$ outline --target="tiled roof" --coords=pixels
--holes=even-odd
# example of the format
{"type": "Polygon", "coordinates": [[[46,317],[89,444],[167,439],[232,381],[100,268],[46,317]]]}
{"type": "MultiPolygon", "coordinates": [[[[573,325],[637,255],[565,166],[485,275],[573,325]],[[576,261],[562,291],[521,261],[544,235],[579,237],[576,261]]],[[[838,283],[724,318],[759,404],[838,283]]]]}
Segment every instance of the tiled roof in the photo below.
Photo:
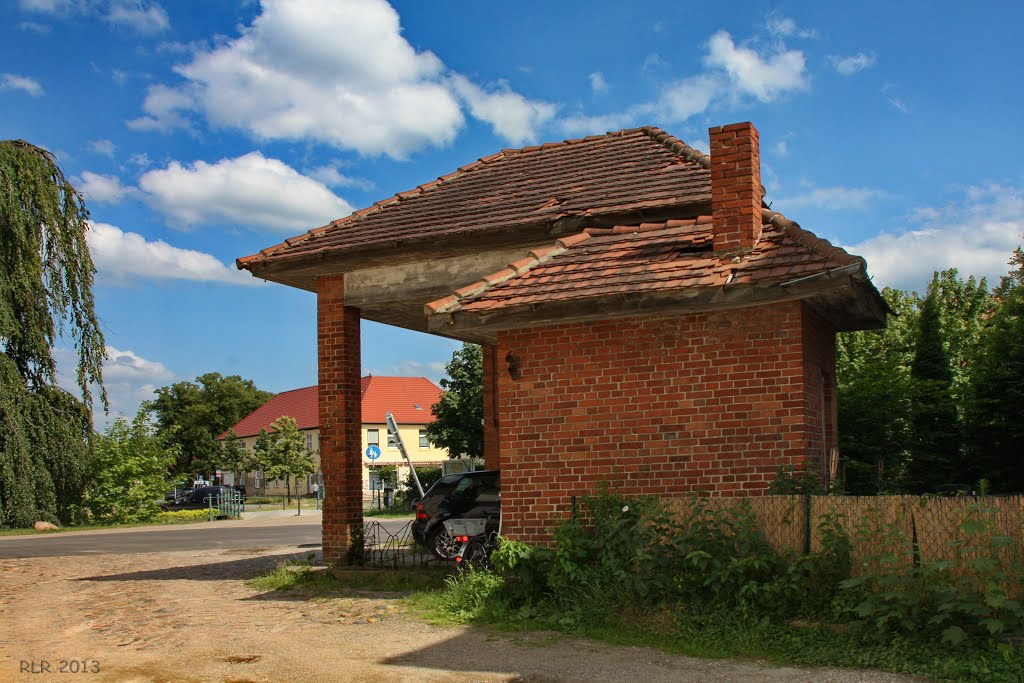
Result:
{"type": "MultiPolygon", "coordinates": [[[[432,405],[438,401],[442,392],[434,383],[424,377],[404,377],[368,376],[361,379],[362,424],[384,424],[386,412],[391,412],[399,424],[426,424],[436,420],[431,412],[432,405]]],[[[278,394],[237,423],[232,429],[238,437],[249,437],[257,435],[261,429],[268,429],[280,416],[288,416],[295,419],[300,430],[319,428],[318,403],[318,386],[311,386],[278,394]]]]}
{"type": "Polygon", "coordinates": [[[477,161],[412,190],[398,194],[334,222],[237,260],[238,266],[328,251],[337,252],[423,239],[509,229],[526,224],[551,223],[565,217],[591,218],[630,211],[710,203],[709,158],[658,128],[646,127],[519,149],[507,149],[477,161]]]}
{"type": "Polygon", "coordinates": [[[589,230],[559,240],[551,247],[532,250],[524,259],[426,306],[427,315],[457,312],[486,313],[502,309],[593,297],[703,288],[774,285],[864,261],[817,237],[780,215],[765,208],[762,234],[751,253],[733,258],[720,258],[712,253],[712,221],[709,217],[589,230]]]}

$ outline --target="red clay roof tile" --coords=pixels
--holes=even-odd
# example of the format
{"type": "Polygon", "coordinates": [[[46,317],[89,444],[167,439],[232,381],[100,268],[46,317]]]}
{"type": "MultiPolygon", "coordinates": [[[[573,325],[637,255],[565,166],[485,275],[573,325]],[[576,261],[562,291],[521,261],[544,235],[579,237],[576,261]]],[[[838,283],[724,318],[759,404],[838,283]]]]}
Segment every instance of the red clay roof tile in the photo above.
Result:
{"type": "MultiPolygon", "coordinates": [[[[425,424],[435,421],[430,409],[439,399],[442,392],[434,383],[424,377],[404,377],[368,376],[361,379],[362,424],[385,424],[385,414],[391,411],[399,424],[425,424]]],[[[319,428],[318,401],[318,386],[311,386],[277,394],[232,427],[237,437],[249,437],[257,435],[262,428],[269,431],[272,423],[282,416],[288,416],[295,419],[300,430],[319,428]]]]}
{"type": "Polygon", "coordinates": [[[711,220],[707,216],[601,229],[592,228],[557,241],[565,249],[545,260],[537,261],[518,275],[501,280],[483,279],[472,292],[427,305],[427,313],[480,312],[551,302],[658,291],[680,290],[731,285],[776,285],[792,279],[844,266],[861,260],[817,237],[775,212],[763,210],[764,227],[759,241],[749,254],[723,260],[713,254],[711,220]]]}
{"type": "Polygon", "coordinates": [[[566,216],[597,216],[641,208],[672,208],[710,202],[710,184],[707,157],[658,128],[646,127],[519,149],[509,149],[481,159],[415,189],[401,193],[326,225],[236,261],[241,268],[258,261],[278,260],[328,250],[335,252],[385,245],[390,242],[500,230],[534,222],[554,220],[566,216]]]}

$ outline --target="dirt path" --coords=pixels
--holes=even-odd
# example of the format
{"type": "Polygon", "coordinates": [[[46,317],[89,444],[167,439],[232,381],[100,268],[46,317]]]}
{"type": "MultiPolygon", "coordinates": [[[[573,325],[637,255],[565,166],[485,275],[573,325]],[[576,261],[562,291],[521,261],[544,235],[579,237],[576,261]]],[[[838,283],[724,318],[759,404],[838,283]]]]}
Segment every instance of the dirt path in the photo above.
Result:
{"type": "Polygon", "coordinates": [[[276,682],[297,681],[413,681],[417,682],[504,681],[551,683],[559,681],[736,681],[895,682],[915,679],[871,672],[824,669],[777,668],[753,663],[691,659],[640,648],[616,647],[541,633],[511,636],[479,629],[435,627],[404,615],[394,595],[382,594],[317,601],[260,592],[245,585],[245,580],[274,566],[285,557],[303,555],[294,549],[277,548],[4,560],[0,562],[0,681],[276,682]]]}

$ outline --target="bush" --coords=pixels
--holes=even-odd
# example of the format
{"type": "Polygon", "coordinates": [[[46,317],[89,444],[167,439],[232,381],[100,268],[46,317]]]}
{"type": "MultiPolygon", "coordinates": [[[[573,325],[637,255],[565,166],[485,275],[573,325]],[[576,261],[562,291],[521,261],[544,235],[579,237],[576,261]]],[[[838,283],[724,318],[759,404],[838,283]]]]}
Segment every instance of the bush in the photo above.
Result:
{"type": "MultiPolygon", "coordinates": [[[[209,512],[206,508],[201,510],[188,510],[164,511],[157,514],[154,520],[159,523],[168,524],[209,519],[209,512]]],[[[215,519],[220,515],[220,511],[214,507],[213,514],[215,519]]]]}

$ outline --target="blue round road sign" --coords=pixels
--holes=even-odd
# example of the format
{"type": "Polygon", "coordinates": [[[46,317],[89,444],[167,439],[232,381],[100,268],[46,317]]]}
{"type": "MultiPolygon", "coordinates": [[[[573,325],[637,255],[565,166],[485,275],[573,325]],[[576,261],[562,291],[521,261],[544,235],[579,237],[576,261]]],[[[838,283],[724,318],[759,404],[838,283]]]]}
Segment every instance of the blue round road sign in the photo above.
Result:
{"type": "Polygon", "coordinates": [[[366,448],[365,452],[365,456],[371,460],[375,460],[379,458],[381,454],[381,451],[379,447],[375,445],[371,445],[366,448]]]}

